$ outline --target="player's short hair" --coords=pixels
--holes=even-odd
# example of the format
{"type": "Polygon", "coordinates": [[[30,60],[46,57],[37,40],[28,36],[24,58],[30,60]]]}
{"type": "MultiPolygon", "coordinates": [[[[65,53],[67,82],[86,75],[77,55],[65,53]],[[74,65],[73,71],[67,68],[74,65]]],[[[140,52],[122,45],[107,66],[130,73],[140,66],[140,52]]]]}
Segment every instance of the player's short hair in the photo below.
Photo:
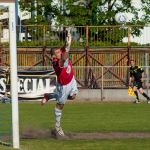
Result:
{"type": "Polygon", "coordinates": [[[51,47],[50,54],[53,55],[53,54],[56,49],[60,49],[61,51],[61,48],[59,47],[53,47],[52,49],[51,47]]]}
{"type": "Polygon", "coordinates": [[[136,62],[135,61],[134,59],[130,59],[130,63],[132,61],[136,62]]]}
{"type": "Polygon", "coordinates": [[[137,62],[133,59],[130,59],[130,64],[132,62],[136,63],[137,62]]]}

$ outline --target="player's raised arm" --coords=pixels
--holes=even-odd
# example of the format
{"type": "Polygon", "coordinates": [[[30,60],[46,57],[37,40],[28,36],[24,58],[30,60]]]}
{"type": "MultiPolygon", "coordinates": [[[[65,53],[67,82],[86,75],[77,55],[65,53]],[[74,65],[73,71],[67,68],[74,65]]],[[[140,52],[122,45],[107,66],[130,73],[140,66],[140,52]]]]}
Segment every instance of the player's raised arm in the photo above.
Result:
{"type": "Polygon", "coordinates": [[[69,57],[69,53],[71,45],[71,43],[72,39],[71,34],[69,30],[66,38],[65,46],[65,50],[63,54],[62,53],[61,62],[62,67],[65,62],[69,57]]]}

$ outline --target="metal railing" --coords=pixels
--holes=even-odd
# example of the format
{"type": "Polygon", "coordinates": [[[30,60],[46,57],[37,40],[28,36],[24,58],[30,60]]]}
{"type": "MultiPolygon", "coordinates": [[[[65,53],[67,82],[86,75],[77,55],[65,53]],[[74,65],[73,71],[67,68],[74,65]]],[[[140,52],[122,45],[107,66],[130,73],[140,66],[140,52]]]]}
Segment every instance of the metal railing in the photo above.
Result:
{"type": "MultiPolygon", "coordinates": [[[[105,89],[111,89],[113,88],[124,89],[128,88],[129,70],[129,66],[73,66],[75,76],[78,83],[78,87],[82,88],[95,89],[101,89],[102,91],[105,89]],[[84,81],[87,80],[87,83],[84,81]]],[[[150,84],[150,66],[141,66],[144,70],[144,78],[143,87],[145,88],[149,88],[150,84]]],[[[30,66],[20,66],[19,65],[18,70],[24,70],[28,71],[35,70],[53,70],[52,66],[37,66],[30,68],[30,66]]]]}
{"type": "MultiPolygon", "coordinates": [[[[150,40],[149,42],[148,37],[150,33],[150,26],[97,26],[74,26],[71,31],[72,33],[73,40],[72,45],[72,47],[110,47],[117,46],[115,47],[126,46],[149,46],[150,44],[150,40]],[[139,35],[136,34],[139,33],[139,35]]],[[[60,27],[44,25],[20,25],[22,26],[17,26],[17,36],[18,46],[30,47],[33,46],[50,46],[48,47],[63,46],[67,31],[68,26],[60,27]]],[[[1,43],[6,44],[6,46],[9,39],[9,30],[7,26],[2,25],[1,30],[2,31],[1,38],[1,43]]]]}
{"type": "MultiPolygon", "coordinates": [[[[85,66],[74,66],[75,74],[76,79],[78,84],[78,87],[82,88],[91,89],[100,89],[101,100],[104,100],[105,98],[106,97],[112,97],[110,96],[106,96],[106,92],[106,90],[108,95],[109,93],[109,89],[112,90],[115,92],[119,91],[116,89],[121,89],[126,91],[124,94],[128,95],[127,92],[127,90],[129,86],[129,66],[85,66]]],[[[150,66],[142,66],[142,67],[144,70],[144,78],[143,87],[146,91],[147,95],[149,93],[150,81],[150,66]]],[[[112,98],[115,97],[115,94],[121,96],[122,92],[121,90],[121,93],[113,93],[112,98]]],[[[124,98],[124,97],[125,96],[121,97],[124,98]]]]}
{"type": "MultiPolygon", "coordinates": [[[[88,95],[88,91],[91,91],[98,95],[100,100],[109,99],[121,98],[123,99],[124,98],[129,99],[127,89],[128,89],[129,75],[129,66],[75,66],[73,67],[76,80],[78,84],[79,89],[87,89],[87,95],[83,96],[86,98],[90,98],[92,96],[88,95]]],[[[37,66],[30,68],[30,66],[20,66],[19,65],[18,70],[21,76],[21,73],[32,76],[34,71],[34,73],[38,74],[36,75],[41,78],[45,75],[41,72],[43,71],[44,73],[50,71],[54,74],[53,69],[51,66],[44,66],[46,67],[41,66],[37,66]]],[[[150,70],[150,66],[141,66],[144,70],[144,80],[143,85],[144,91],[148,94],[150,90],[149,91],[150,83],[150,73],[149,75],[150,70]]],[[[6,69],[4,68],[6,67],[1,67],[1,71],[6,69]]],[[[135,97],[136,96],[132,97],[135,98],[135,97]]],[[[96,97],[98,96],[93,96],[96,97]]]]}

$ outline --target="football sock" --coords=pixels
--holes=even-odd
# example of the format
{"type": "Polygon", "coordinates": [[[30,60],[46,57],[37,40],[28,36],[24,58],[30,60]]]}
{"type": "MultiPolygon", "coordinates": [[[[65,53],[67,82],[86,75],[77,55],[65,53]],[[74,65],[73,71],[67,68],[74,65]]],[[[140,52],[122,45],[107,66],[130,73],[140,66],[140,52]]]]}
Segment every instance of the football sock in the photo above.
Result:
{"type": "Polygon", "coordinates": [[[55,126],[59,127],[60,126],[60,122],[62,114],[62,110],[59,109],[55,107],[54,114],[55,112],[55,126]]]}
{"type": "Polygon", "coordinates": [[[136,95],[136,99],[139,100],[138,92],[136,91],[134,91],[135,95],[136,95]]]}
{"type": "Polygon", "coordinates": [[[150,99],[147,94],[143,92],[142,95],[149,100],[150,100],[150,99]]]}

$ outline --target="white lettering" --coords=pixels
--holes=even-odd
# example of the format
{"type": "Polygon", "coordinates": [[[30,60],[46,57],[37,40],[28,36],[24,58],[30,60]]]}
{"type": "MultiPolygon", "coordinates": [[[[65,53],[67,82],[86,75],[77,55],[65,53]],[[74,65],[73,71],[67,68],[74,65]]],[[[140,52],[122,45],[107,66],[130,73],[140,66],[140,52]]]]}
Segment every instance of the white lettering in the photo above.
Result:
{"type": "Polygon", "coordinates": [[[46,83],[45,88],[47,91],[50,87],[50,79],[46,79],[46,83]]]}
{"type": "Polygon", "coordinates": [[[37,90],[37,79],[32,79],[32,84],[33,82],[32,87],[32,91],[34,94],[37,90]]]}
{"type": "Polygon", "coordinates": [[[18,92],[20,93],[24,93],[24,89],[23,84],[24,86],[23,82],[24,84],[24,79],[20,78],[18,80],[18,92]]]}
{"type": "Polygon", "coordinates": [[[0,81],[0,92],[5,92],[6,90],[6,85],[5,82],[6,84],[6,79],[5,78],[1,78],[0,81]]]}
{"type": "MultiPolygon", "coordinates": [[[[21,77],[23,78],[18,78],[18,93],[23,94],[33,93],[37,93],[37,95],[41,93],[41,92],[45,90],[48,91],[49,91],[50,88],[51,90],[51,78],[34,78],[36,77],[32,78],[28,77],[29,78],[21,77]]],[[[4,78],[0,78],[0,92],[4,93],[6,90],[6,79],[4,78]]]]}
{"type": "Polygon", "coordinates": [[[31,89],[29,89],[29,83],[31,83],[31,79],[25,79],[24,82],[24,89],[25,93],[30,93],[31,91],[31,89]]]}
{"type": "Polygon", "coordinates": [[[38,88],[37,86],[37,91],[39,91],[43,89],[44,89],[44,87],[43,80],[41,79],[39,79],[38,88]]]}

